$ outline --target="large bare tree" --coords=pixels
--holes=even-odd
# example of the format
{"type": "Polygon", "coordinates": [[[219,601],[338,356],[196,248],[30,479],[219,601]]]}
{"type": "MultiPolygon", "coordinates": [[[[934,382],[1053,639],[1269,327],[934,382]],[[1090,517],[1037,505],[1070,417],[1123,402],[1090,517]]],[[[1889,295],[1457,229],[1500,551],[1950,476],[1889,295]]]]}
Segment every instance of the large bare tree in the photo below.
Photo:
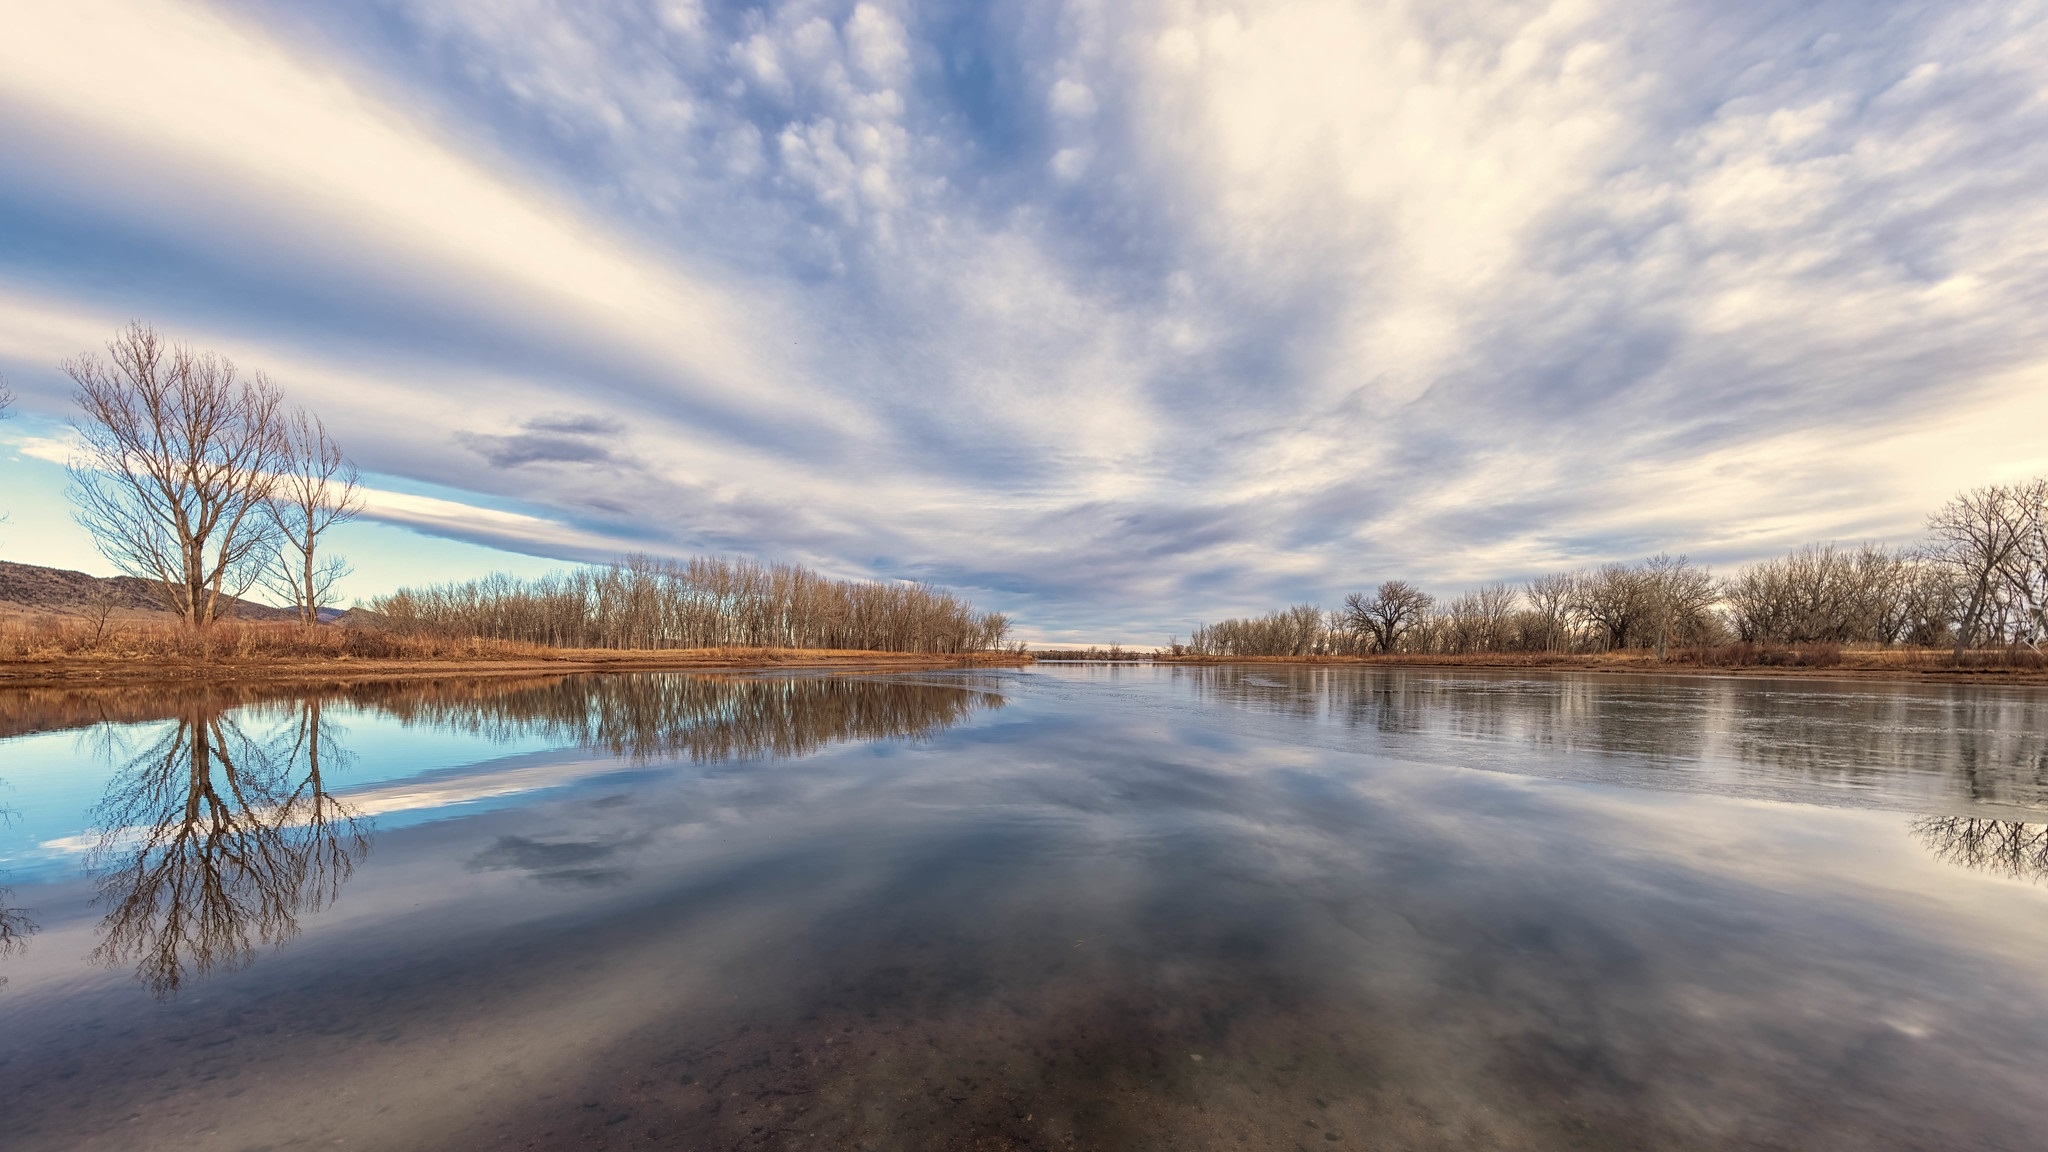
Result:
{"type": "Polygon", "coordinates": [[[1434,598],[1404,581],[1392,580],[1381,584],[1371,597],[1355,592],[1346,597],[1343,613],[1347,626],[1357,634],[1369,637],[1376,651],[1392,652],[1403,634],[1420,622],[1434,604],[1434,598]]]}
{"type": "Polygon", "coordinates": [[[1975,489],[1955,497],[1929,520],[1929,555],[1949,573],[1959,594],[1961,612],[1954,638],[1954,657],[1959,661],[1966,647],[1978,640],[1990,618],[2000,609],[2014,566],[2022,562],[2028,539],[2027,509],[2021,488],[1994,485],[1975,489]]]}
{"type": "Polygon", "coordinates": [[[1649,613],[1649,593],[1640,570],[1624,563],[1610,563],[1576,577],[1573,590],[1572,610],[1598,629],[1608,649],[1625,650],[1639,637],[1649,613]]]}
{"type": "Polygon", "coordinates": [[[1566,572],[1539,576],[1529,582],[1524,593],[1530,605],[1542,650],[1555,651],[1568,636],[1574,610],[1577,577],[1572,573],[1566,572]]]}
{"type": "Polygon", "coordinates": [[[284,423],[285,453],[268,509],[279,538],[274,562],[265,570],[264,579],[270,591],[297,609],[302,624],[318,624],[320,607],[330,600],[336,585],[352,570],[343,557],[320,551],[322,540],[329,528],[353,518],[362,505],[358,473],[318,419],[296,409],[284,423]]]}
{"type": "Polygon", "coordinates": [[[1689,561],[1688,557],[1659,554],[1645,562],[1639,569],[1646,598],[1645,639],[1653,639],[1657,660],[1664,660],[1669,642],[1696,643],[1707,641],[1718,628],[1710,610],[1719,597],[1718,587],[1710,571],[1689,561]]]}
{"type": "Polygon", "coordinates": [[[269,502],[286,449],[278,391],[262,374],[244,379],[226,357],[166,342],[153,328],[135,322],[108,343],[106,358],[88,353],[61,365],[74,382],[81,415],[73,421],[84,446],[70,466],[75,519],[92,533],[102,554],[120,570],[155,583],[167,608],[195,627],[205,627],[253,584],[274,550],[269,502]]]}
{"type": "Polygon", "coordinates": [[[2012,497],[2019,528],[2020,545],[2006,567],[2006,583],[2014,602],[2018,638],[2039,652],[2043,640],[2048,640],[2048,479],[2037,479],[2013,488],[2012,497]]]}

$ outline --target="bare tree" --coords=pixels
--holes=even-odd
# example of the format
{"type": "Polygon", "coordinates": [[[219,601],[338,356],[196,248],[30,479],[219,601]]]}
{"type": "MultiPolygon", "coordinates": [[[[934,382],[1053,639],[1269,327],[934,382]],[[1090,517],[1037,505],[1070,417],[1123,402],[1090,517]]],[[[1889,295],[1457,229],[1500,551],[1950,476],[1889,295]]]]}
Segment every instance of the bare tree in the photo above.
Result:
{"type": "Polygon", "coordinates": [[[1400,638],[1423,618],[1434,603],[1434,598],[1404,581],[1394,580],[1382,583],[1371,597],[1355,592],[1345,598],[1344,621],[1354,632],[1370,638],[1376,651],[1392,652],[1400,638]]]}
{"type": "Polygon", "coordinates": [[[1808,545],[1784,557],[1750,565],[1721,586],[1728,621],[1740,639],[1767,643],[1854,642],[1896,643],[1905,636],[1925,634],[1918,622],[1927,609],[1926,596],[1940,589],[1926,580],[1926,563],[1911,553],[1868,544],[1852,551],[1829,545],[1808,545]]]}
{"type": "Polygon", "coordinates": [[[704,556],[679,562],[641,556],[602,567],[585,567],[525,581],[501,574],[474,581],[398,590],[370,605],[391,627],[463,634],[555,646],[626,648],[709,647],[781,647],[859,649],[931,653],[970,653],[999,648],[1010,626],[1003,614],[979,612],[955,593],[921,584],[831,580],[806,568],[704,556]]]}
{"type": "Polygon", "coordinates": [[[1959,661],[1965,648],[1977,640],[1998,607],[2008,574],[2026,546],[2025,510],[2019,489],[2002,486],[1987,486],[1957,496],[1929,519],[1929,556],[1948,570],[1960,594],[1961,613],[1954,639],[1954,656],[1959,661]]]}
{"type": "Polygon", "coordinates": [[[1483,650],[1498,651],[1506,649],[1510,641],[1510,626],[1515,614],[1520,596],[1517,589],[1505,583],[1495,583],[1484,586],[1469,594],[1478,627],[1478,643],[1483,650]]]}
{"type": "Polygon", "coordinates": [[[1709,612],[1720,594],[1710,571],[1681,555],[1677,557],[1661,554],[1645,562],[1639,570],[1645,595],[1646,631],[1653,635],[1656,655],[1659,662],[1665,658],[1668,643],[1675,639],[1688,644],[1711,640],[1720,627],[1709,612]]]}
{"type": "Polygon", "coordinates": [[[320,607],[329,601],[338,582],[353,570],[342,556],[318,553],[322,539],[330,527],[351,520],[363,506],[357,470],[327,433],[322,422],[297,409],[283,423],[284,457],[267,510],[280,538],[274,561],[264,572],[264,582],[271,592],[297,609],[302,625],[318,624],[320,607]]]}
{"type": "Polygon", "coordinates": [[[285,446],[278,391],[261,373],[244,381],[227,358],[166,343],[151,327],[135,322],[109,342],[107,359],[88,353],[62,365],[77,386],[75,397],[83,412],[73,423],[84,441],[83,454],[70,465],[75,519],[93,534],[101,553],[121,571],[156,583],[166,607],[196,628],[211,624],[229,600],[247,591],[272,553],[272,525],[267,508],[285,446]]]}
{"type": "Polygon", "coordinates": [[[1574,582],[1572,609],[1600,630],[1607,648],[1618,650],[1627,648],[1639,635],[1648,612],[1648,598],[1641,572],[1627,564],[1611,563],[1577,577],[1574,582]]]}
{"type": "Polygon", "coordinates": [[[104,637],[109,620],[118,605],[119,595],[113,580],[97,579],[92,582],[86,593],[83,612],[86,618],[92,622],[94,629],[90,644],[92,649],[97,651],[104,637]]]}
{"type": "Polygon", "coordinates": [[[2012,494],[2020,544],[2004,570],[2006,587],[2012,598],[2018,633],[2015,637],[2039,652],[2042,639],[2048,639],[2048,478],[2013,487],[2012,494]]]}
{"type": "Polygon", "coordinates": [[[1576,592],[1576,577],[1570,573],[1558,573],[1533,578],[1524,592],[1541,633],[1538,639],[1544,651],[1554,651],[1567,636],[1576,592]]]}

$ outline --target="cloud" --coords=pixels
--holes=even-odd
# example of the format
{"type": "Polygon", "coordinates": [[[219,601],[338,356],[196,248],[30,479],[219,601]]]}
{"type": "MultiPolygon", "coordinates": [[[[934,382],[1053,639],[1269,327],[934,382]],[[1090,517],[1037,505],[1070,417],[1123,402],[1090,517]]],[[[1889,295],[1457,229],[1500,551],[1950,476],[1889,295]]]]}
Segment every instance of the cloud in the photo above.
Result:
{"type": "Polygon", "coordinates": [[[2039,13],[2006,3],[1771,6],[1586,0],[1414,6],[1329,0],[915,7],[884,2],[376,4],[318,9],[251,0],[219,6],[23,5],[0,52],[0,237],[0,356],[28,407],[55,405],[46,367],[138,314],[226,348],[305,395],[377,470],[542,514],[458,530],[572,558],[631,548],[740,551],[816,563],[838,573],[955,580],[1039,633],[1151,640],[1193,618],[1318,597],[1397,573],[1447,587],[1667,548],[1733,562],[1806,539],[1901,537],[1954,488],[2048,465],[2033,397],[2048,390],[2048,32],[2039,13]]]}
{"type": "Polygon", "coordinates": [[[510,468],[537,463],[599,464],[614,462],[615,456],[610,444],[618,440],[626,430],[615,418],[586,417],[541,417],[523,421],[520,432],[508,435],[493,435],[470,432],[457,433],[457,439],[481,455],[495,467],[510,468]]]}
{"type": "Polygon", "coordinates": [[[9,435],[1,439],[24,457],[61,465],[69,463],[78,453],[80,446],[76,435],[65,436],[9,435]]]}

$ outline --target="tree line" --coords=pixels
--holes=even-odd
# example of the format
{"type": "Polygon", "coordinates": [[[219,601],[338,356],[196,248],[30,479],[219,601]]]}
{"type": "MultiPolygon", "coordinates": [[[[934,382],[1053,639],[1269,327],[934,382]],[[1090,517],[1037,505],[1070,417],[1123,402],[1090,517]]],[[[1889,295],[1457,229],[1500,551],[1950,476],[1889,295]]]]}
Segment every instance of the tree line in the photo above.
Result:
{"type": "Polygon", "coordinates": [[[1952,648],[1958,658],[1971,647],[2025,647],[2037,652],[2048,637],[2048,479],[1979,488],[1956,496],[1928,519],[1926,536],[1913,547],[1810,545],[1722,577],[1681,555],[1543,575],[1519,584],[1493,583],[1443,600],[1400,578],[1348,595],[1335,611],[1304,603],[1254,617],[1200,625],[1187,642],[1168,641],[1174,654],[1222,656],[1292,656],[1378,653],[1591,652],[1698,647],[1740,641],[1762,644],[1862,644],[1952,648]]]}
{"type": "Polygon", "coordinates": [[[430,630],[551,646],[619,649],[773,647],[953,654],[987,651],[1001,645],[1010,625],[1003,614],[979,611],[957,594],[930,585],[831,579],[802,566],[713,557],[674,560],[639,555],[606,565],[581,567],[526,580],[498,573],[485,579],[401,589],[368,605],[388,628],[430,630]]]}
{"type": "MultiPolygon", "coordinates": [[[[170,342],[139,321],[118,333],[102,355],[88,353],[60,365],[73,381],[81,452],[69,467],[74,516],[118,570],[149,581],[166,608],[196,629],[205,629],[256,587],[295,607],[302,624],[317,624],[350,566],[326,545],[330,529],[354,517],[363,505],[358,472],[316,416],[286,405],[279,389],[262,372],[244,375],[228,357],[170,342]]],[[[979,652],[999,645],[1010,628],[1004,615],[979,612],[959,596],[927,585],[833,580],[801,567],[716,558],[674,561],[639,557],[523,581],[509,576],[400,590],[371,605],[387,626],[401,630],[576,647],[805,647],[940,653],[979,652]]],[[[0,385],[0,415],[12,397],[0,385]]]]}

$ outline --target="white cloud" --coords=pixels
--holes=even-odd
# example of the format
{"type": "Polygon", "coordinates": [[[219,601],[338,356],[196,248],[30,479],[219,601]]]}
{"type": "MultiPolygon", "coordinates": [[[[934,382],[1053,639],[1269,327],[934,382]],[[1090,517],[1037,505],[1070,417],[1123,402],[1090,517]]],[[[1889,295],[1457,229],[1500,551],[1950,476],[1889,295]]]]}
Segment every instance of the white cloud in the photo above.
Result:
{"type": "Polygon", "coordinates": [[[12,435],[4,438],[22,456],[60,465],[67,464],[77,455],[81,444],[75,435],[52,436],[12,435]]]}
{"type": "Polygon", "coordinates": [[[866,78],[877,87],[888,88],[902,83],[906,77],[909,63],[909,50],[903,25],[893,16],[871,3],[857,4],[846,24],[845,33],[855,63],[866,78]]]}
{"type": "Polygon", "coordinates": [[[1049,102],[1051,109],[1058,115],[1074,119],[1085,119],[1094,115],[1097,109],[1095,98],[1086,85],[1073,80],[1064,78],[1055,83],[1050,93],[1049,102]]]}

